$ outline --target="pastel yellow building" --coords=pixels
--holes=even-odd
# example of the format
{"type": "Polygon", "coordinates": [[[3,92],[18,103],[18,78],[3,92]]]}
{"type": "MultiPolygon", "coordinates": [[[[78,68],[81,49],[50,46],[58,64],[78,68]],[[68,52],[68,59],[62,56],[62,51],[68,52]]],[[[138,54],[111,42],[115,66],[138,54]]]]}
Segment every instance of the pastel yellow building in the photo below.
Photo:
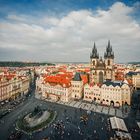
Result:
{"type": "Polygon", "coordinates": [[[140,88],[140,72],[136,72],[136,74],[132,76],[132,82],[135,89],[140,88]]]}
{"type": "Polygon", "coordinates": [[[133,91],[133,87],[132,87],[125,83],[116,81],[112,82],[113,81],[107,81],[105,82],[100,86],[97,85],[91,86],[88,84],[87,83],[84,87],[84,98],[83,98],[84,100],[92,102],[92,101],[100,104],[111,106],[116,106],[116,107],[124,105],[122,104],[126,104],[130,105],[131,103],[131,98],[133,91]]]}
{"type": "Polygon", "coordinates": [[[0,101],[7,100],[16,99],[18,97],[23,95],[27,93],[29,89],[29,77],[24,76],[10,75],[1,75],[0,78],[1,76],[0,81],[0,101]]]}
{"type": "Polygon", "coordinates": [[[91,102],[95,102],[100,103],[101,96],[101,92],[100,88],[97,84],[93,85],[86,84],[84,87],[84,96],[83,100],[91,102]]]}

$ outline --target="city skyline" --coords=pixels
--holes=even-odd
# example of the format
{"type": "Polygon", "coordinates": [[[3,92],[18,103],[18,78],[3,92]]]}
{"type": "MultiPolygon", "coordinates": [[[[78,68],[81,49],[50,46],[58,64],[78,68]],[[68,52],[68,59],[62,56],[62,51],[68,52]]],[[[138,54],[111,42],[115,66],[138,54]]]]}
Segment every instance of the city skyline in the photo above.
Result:
{"type": "Polygon", "coordinates": [[[63,62],[89,62],[90,58],[90,53],[95,41],[96,46],[102,57],[107,45],[109,39],[110,40],[115,54],[115,62],[124,62],[140,61],[140,51],[139,47],[140,43],[140,21],[139,17],[140,13],[140,2],[136,0],[131,1],[127,0],[117,1],[118,0],[109,1],[105,0],[94,1],[90,0],[86,1],[82,0],[75,1],[71,0],[70,1],[58,0],[57,1],[45,0],[37,1],[39,0],[25,0],[19,1],[15,0],[11,1],[10,0],[4,1],[5,0],[0,0],[0,61],[32,61],[63,62]]]}

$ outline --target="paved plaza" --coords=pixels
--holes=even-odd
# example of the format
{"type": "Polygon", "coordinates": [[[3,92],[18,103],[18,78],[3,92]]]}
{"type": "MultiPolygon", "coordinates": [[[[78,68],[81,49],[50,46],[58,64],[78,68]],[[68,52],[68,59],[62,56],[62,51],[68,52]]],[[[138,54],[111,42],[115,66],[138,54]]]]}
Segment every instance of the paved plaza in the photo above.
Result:
{"type": "Polygon", "coordinates": [[[41,140],[46,137],[50,140],[109,140],[110,134],[111,133],[107,130],[108,124],[107,126],[107,121],[110,116],[117,116],[123,118],[126,123],[127,127],[133,138],[133,140],[139,140],[140,138],[139,132],[135,131],[136,125],[137,127],[136,120],[136,119],[138,115],[135,114],[135,110],[128,111],[128,114],[124,113],[122,113],[122,109],[118,109],[111,107],[102,106],[82,101],[70,101],[66,103],[60,101],[56,102],[51,101],[51,100],[46,101],[39,98],[41,97],[37,95],[34,90],[33,90],[30,97],[26,99],[23,103],[20,104],[8,114],[4,117],[1,119],[0,126],[0,140],[5,140],[9,137],[12,132],[16,132],[16,128],[15,125],[18,119],[24,115],[29,113],[34,110],[35,106],[39,106],[43,109],[48,109],[53,110],[57,112],[57,117],[55,121],[47,128],[45,128],[36,133],[26,134],[23,133],[20,139],[21,140],[41,140]],[[86,123],[81,120],[81,117],[87,115],[88,119],[86,123]],[[89,114],[87,113],[90,112],[89,114]],[[57,126],[62,126],[60,127],[57,126]]]}
{"type": "Polygon", "coordinates": [[[122,108],[116,108],[104,106],[98,105],[92,104],[94,103],[89,103],[82,101],[71,101],[64,103],[66,102],[58,101],[56,102],[48,99],[44,99],[49,102],[54,102],[58,104],[63,104],[61,105],[70,106],[76,108],[80,108],[88,111],[89,110],[95,112],[109,115],[114,116],[116,116],[122,118],[128,117],[127,116],[129,112],[129,107],[127,107],[128,112],[126,113],[127,112],[122,112],[122,108]]]}

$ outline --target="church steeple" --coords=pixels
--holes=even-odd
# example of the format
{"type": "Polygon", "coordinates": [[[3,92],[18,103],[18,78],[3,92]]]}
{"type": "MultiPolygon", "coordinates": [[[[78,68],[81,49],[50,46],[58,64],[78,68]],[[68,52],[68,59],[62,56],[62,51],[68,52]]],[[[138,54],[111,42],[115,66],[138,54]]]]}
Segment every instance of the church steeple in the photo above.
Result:
{"type": "Polygon", "coordinates": [[[115,76],[114,69],[114,53],[112,49],[111,42],[110,44],[110,40],[109,40],[105,49],[104,58],[104,60],[101,56],[99,59],[99,53],[98,55],[97,49],[95,43],[94,44],[90,57],[91,58],[90,61],[90,83],[103,83],[104,80],[114,80],[115,76]]]}
{"type": "Polygon", "coordinates": [[[94,44],[91,55],[90,54],[90,58],[99,58],[99,54],[97,53],[97,49],[94,41],[94,44]]]}
{"type": "Polygon", "coordinates": [[[109,39],[108,44],[106,48],[106,53],[105,51],[104,56],[105,60],[106,58],[110,58],[114,59],[114,52],[112,50],[112,46],[110,45],[110,41],[109,39]]]}

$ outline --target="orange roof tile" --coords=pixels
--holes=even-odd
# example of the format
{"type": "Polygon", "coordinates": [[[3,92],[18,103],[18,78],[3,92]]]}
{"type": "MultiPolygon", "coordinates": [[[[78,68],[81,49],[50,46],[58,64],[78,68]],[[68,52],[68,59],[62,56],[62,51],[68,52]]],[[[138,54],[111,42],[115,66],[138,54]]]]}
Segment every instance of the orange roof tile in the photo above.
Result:
{"type": "Polygon", "coordinates": [[[52,85],[57,85],[58,84],[62,86],[62,87],[66,87],[67,88],[71,86],[71,81],[70,83],[71,79],[65,75],[59,75],[61,74],[57,75],[54,75],[46,76],[44,81],[46,82],[44,83],[48,83],[52,85]]]}
{"type": "Polygon", "coordinates": [[[82,80],[84,84],[88,83],[88,79],[87,75],[81,75],[82,80]]]}
{"type": "Polygon", "coordinates": [[[129,85],[132,85],[132,80],[130,79],[126,79],[129,85]]]}

